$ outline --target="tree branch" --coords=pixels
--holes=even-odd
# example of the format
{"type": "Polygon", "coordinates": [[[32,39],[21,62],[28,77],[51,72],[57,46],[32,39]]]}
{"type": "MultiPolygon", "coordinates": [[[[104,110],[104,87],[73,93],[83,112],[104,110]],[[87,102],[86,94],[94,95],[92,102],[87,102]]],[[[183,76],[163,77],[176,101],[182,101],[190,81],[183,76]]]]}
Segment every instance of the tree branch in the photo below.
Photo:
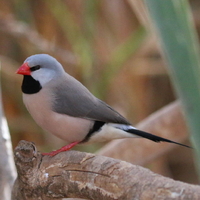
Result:
{"type": "Polygon", "coordinates": [[[158,200],[167,199],[200,199],[200,186],[192,185],[177,181],[155,174],[149,170],[139,166],[135,166],[129,163],[102,156],[96,156],[92,154],[73,151],[63,152],[53,157],[43,156],[37,151],[35,146],[32,142],[20,141],[15,150],[15,160],[18,173],[18,177],[13,188],[12,199],[15,200],[31,200],[39,199],[44,200],[68,198],[102,199],[105,200],[144,199],[142,200],[151,199],[158,200]]]}

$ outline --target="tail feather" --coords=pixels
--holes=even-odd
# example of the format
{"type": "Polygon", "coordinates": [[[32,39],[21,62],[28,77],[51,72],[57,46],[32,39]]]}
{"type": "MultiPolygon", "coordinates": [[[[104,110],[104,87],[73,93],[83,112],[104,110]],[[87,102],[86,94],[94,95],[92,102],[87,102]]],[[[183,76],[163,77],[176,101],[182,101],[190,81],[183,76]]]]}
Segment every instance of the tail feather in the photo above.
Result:
{"type": "Polygon", "coordinates": [[[171,140],[167,139],[151,134],[137,129],[131,128],[132,129],[127,129],[126,132],[136,135],[141,137],[146,138],[155,142],[165,142],[172,143],[183,146],[189,148],[193,148],[187,145],[182,144],[171,140]]]}

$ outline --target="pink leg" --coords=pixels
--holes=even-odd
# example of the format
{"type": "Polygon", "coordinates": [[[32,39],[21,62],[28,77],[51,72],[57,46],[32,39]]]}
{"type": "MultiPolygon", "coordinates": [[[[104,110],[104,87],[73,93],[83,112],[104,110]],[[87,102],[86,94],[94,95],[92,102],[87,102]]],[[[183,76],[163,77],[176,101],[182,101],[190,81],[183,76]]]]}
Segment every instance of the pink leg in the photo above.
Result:
{"type": "Polygon", "coordinates": [[[42,155],[45,155],[54,156],[61,152],[70,150],[72,148],[80,142],[74,142],[70,144],[62,147],[62,148],[59,149],[48,153],[42,153],[42,155]]]}

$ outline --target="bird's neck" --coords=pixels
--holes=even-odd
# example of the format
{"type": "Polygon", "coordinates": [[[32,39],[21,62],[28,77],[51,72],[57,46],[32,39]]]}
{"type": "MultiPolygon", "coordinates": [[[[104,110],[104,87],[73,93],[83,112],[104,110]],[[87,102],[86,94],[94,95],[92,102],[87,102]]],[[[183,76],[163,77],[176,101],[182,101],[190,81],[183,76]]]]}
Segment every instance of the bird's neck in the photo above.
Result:
{"type": "Polygon", "coordinates": [[[21,88],[23,93],[28,94],[33,94],[39,92],[42,88],[39,82],[40,81],[37,81],[29,75],[24,75],[24,76],[21,88]]]}

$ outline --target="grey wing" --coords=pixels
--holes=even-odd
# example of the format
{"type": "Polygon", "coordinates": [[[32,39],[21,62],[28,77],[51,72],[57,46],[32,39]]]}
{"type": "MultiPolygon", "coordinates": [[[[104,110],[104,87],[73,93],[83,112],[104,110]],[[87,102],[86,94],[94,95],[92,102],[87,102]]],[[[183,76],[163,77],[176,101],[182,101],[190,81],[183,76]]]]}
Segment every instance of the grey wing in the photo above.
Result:
{"type": "Polygon", "coordinates": [[[90,119],[96,121],[100,121],[114,123],[126,124],[130,124],[125,118],[112,108],[108,105],[91,94],[87,88],[82,85],[82,84],[72,77],[68,75],[66,80],[61,82],[58,87],[54,87],[54,102],[52,106],[54,111],[62,114],[66,114],[75,117],[85,118],[90,119]]]}
{"type": "Polygon", "coordinates": [[[129,122],[120,114],[111,107],[104,102],[98,99],[97,100],[98,102],[94,108],[88,113],[86,117],[92,119],[96,119],[94,120],[101,121],[110,123],[114,123],[125,124],[130,125],[130,122],[129,122]]]}

